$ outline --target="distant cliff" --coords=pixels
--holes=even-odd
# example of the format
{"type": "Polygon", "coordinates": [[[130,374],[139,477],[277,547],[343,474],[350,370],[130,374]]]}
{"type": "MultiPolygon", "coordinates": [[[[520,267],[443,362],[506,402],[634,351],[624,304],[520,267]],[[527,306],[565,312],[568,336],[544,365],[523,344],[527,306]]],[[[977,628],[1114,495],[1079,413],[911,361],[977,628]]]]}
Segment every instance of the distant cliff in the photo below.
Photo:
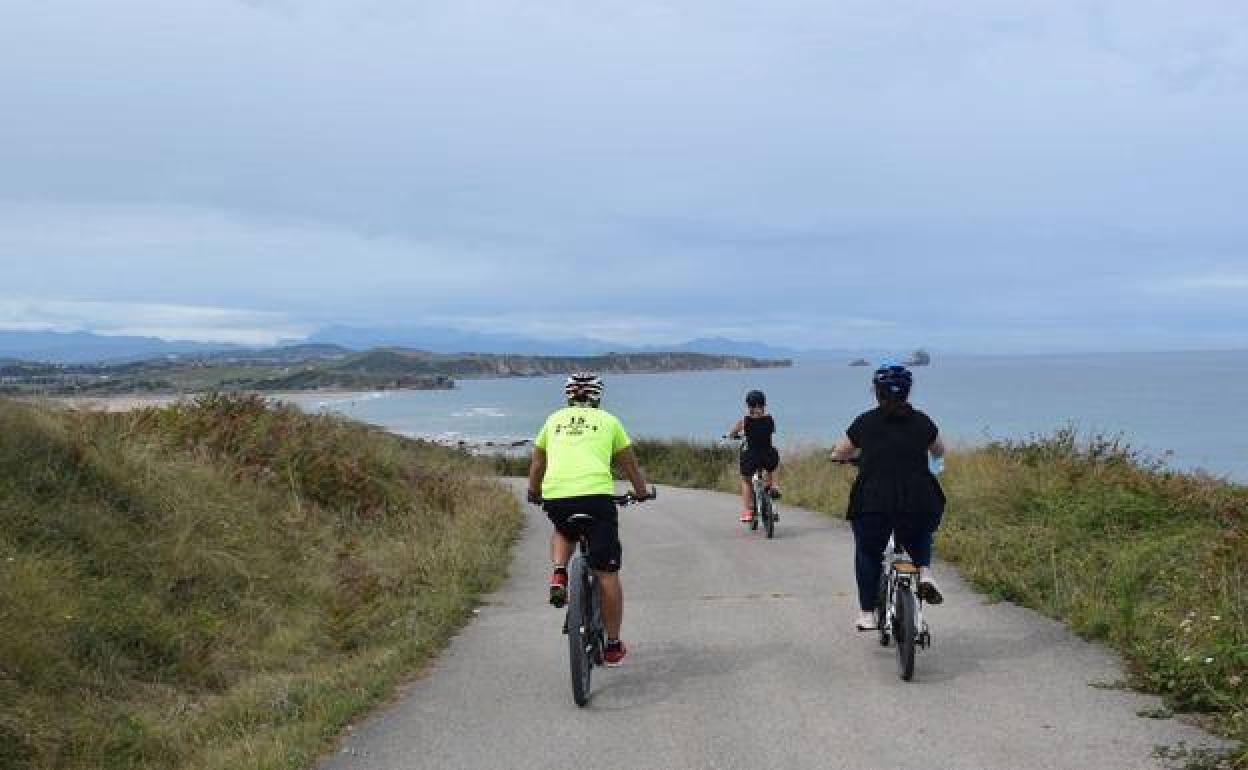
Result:
{"type": "Polygon", "coordinates": [[[98,396],[239,390],[284,391],[328,389],[351,390],[409,389],[453,389],[456,378],[526,377],[556,375],[584,370],[605,373],[647,373],[700,370],[790,367],[789,359],[762,359],[745,356],[674,352],[610,354],[594,356],[543,356],[500,354],[442,354],[394,348],[355,353],[327,346],[306,346],[301,349],[283,349],[275,353],[269,351],[166,357],[122,364],[72,365],[34,364],[12,361],[0,362],[0,395],[98,396]]]}
{"type": "Polygon", "coordinates": [[[333,367],[334,371],[380,374],[439,374],[461,378],[510,377],[544,376],[581,371],[604,373],[651,373],[655,372],[788,367],[792,362],[787,359],[761,359],[744,356],[672,352],[609,354],[597,356],[543,356],[500,354],[438,354],[397,349],[383,349],[357,355],[333,367]]]}

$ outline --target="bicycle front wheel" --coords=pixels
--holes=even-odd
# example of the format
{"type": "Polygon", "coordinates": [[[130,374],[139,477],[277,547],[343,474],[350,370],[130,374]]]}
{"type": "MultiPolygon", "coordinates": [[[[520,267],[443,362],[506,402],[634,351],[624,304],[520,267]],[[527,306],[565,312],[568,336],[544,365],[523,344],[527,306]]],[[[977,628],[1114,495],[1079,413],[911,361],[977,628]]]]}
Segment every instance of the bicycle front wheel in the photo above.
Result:
{"type": "Polygon", "coordinates": [[[761,482],[756,478],[752,481],[754,506],[754,515],[751,520],[750,525],[750,530],[757,530],[760,520],[763,516],[764,512],[764,503],[763,496],[761,492],[761,482]]]}
{"type": "Polygon", "coordinates": [[[874,613],[879,636],[879,642],[881,646],[888,646],[890,639],[890,630],[887,624],[887,617],[889,574],[888,569],[882,569],[878,582],[876,602],[874,613]]]}
{"type": "Polygon", "coordinates": [[[916,623],[917,613],[917,603],[910,586],[902,584],[897,587],[895,598],[895,634],[898,653],[899,676],[902,680],[909,681],[913,678],[917,635],[916,623]]]}
{"type": "Polygon", "coordinates": [[[593,639],[593,618],[587,567],[584,558],[578,553],[568,565],[568,590],[567,621],[570,670],[574,701],[580,707],[584,707],[589,701],[592,671],[593,639]]]}

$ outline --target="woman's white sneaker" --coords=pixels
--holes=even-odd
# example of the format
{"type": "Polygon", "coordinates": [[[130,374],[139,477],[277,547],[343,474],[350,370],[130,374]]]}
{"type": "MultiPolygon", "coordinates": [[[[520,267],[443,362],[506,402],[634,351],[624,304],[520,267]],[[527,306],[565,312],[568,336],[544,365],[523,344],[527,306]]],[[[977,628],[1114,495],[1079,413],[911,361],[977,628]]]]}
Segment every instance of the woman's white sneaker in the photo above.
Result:
{"type": "Polygon", "coordinates": [[[918,596],[924,601],[933,605],[940,605],[943,601],[943,596],[931,575],[930,568],[925,567],[920,569],[920,574],[918,588],[918,596]]]}

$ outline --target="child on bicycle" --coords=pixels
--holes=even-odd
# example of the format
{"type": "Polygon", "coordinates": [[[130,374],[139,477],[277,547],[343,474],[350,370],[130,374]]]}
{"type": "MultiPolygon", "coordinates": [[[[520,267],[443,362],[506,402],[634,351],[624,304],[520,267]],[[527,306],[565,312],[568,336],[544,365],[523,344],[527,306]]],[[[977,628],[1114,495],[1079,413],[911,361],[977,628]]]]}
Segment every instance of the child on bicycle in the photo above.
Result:
{"type": "Polygon", "coordinates": [[[861,631],[876,630],[875,613],[883,553],[890,535],[903,547],[920,570],[918,595],[932,605],[944,600],[931,574],[933,536],[943,516],[945,497],[936,475],[942,466],[945,449],[936,424],[924,413],[908,403],[913,380],[911,372],[901,365],[883,365],[873,375],[872,384],[877,407],[858,416],[832,451],[834,461],[847,462],[857,453],[860,469],[851,489],[846,518],[850,520],[855,540],[855,570],[861,612],[855,626],[861,631]]]}
{"type": "Polygon", "coordinates": [[[574,549],[574,533],[567,527],[570,516],[586,513],[596,521],[589,534],[588,563],[598,576],[607,637],[604,658],[607,666],[618,666],[628,652],[620,638],[624,599],[619,577],[622,549],[618,535],[618,515],[614,499],[613,460],[633,484],[634,494],[642,500],[648,497],[646,484],[627,435],[618,419],[600,407],[603,391],[602,379],[591,373],[575,373],[567,379],[564,390],[568,405],[550,415],[536,437],[529,475],[529,501],[544,501],[544,510],[554,526],[550,547],[553,570],[550,582],[550,604],[561,608],[567,600],[567,566],[574,549]]]}
{"type": "Polygon", "coordinates": [[[776,430],[774,418],[766,412],[766,396],[761,390],[750,390],[745,397],[747,413],[731,427],[728,435],[735,439],[744,435],[746,443],[740,457],[741,486],[743,505],[740,522],[750,522],[755,514],[751,480],[758,469],[764,470],[768,492],[774,500],[781,497],[776,476],[780,461],[778,451],[771,440],[776,430]]]}

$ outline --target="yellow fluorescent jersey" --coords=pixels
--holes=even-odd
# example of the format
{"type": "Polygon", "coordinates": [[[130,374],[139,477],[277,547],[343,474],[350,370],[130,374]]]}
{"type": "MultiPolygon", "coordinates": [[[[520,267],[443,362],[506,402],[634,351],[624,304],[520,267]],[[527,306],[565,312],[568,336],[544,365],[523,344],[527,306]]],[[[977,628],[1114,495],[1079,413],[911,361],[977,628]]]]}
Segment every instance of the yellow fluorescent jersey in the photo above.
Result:
{"type": "Polygon", "coordinates": [[[543,481],[541,493],[544,498],[555,499],[587,495],[614,494],[614,488],[611,464],[613,454],[631,445],[631,441],[617,418],[600,408],[575,406],[561,409],[549,416],[535,439],[535,446],[544,450],[547,456],[547,468],[543,481]]]}

